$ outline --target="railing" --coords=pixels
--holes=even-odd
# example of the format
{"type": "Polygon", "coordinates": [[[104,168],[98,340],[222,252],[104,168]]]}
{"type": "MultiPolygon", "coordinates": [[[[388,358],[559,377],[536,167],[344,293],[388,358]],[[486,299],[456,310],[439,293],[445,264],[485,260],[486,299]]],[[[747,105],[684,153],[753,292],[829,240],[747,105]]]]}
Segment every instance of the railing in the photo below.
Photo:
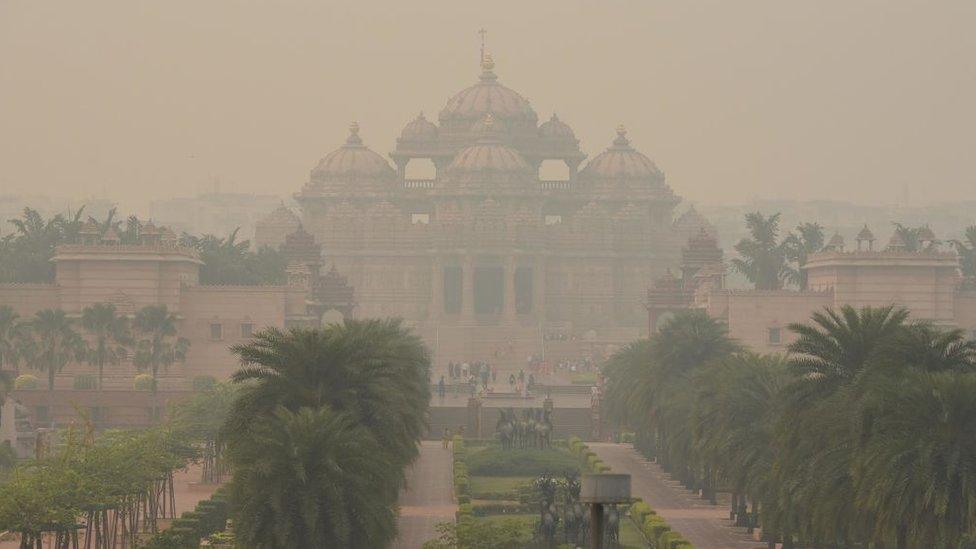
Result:
{"type": "Polygon", "coordinates": [[[571,188],[571,181],[540,181],[543,190],[567,190],[571,188]]]}
{"type": "Polygon", "coordinates": [[[404,179],[403,182],[403,188],[412,189],[430,189],[434,188],[435,180],[431,179],[404,179]]]}

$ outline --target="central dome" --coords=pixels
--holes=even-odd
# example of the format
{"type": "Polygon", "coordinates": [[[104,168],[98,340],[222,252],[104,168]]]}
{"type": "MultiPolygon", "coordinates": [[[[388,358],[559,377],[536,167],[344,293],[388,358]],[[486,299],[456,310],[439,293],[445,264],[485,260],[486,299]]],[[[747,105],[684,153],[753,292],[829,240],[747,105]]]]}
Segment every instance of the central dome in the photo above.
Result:
{"type": "Polygon", "coordinates": [[[482,119],[490,113],[500,121],[516,121],[530,123],[534,126],[539,118],[526,99],[513,90],[498,83],[497,78],[493,71],[494,65],[490,55],[486,55],[482,65],[483,70],[478,83],[461,91],[450,99],[440,114],[440,121],[445,122],[460,120],[472,123],[482,119]]]}

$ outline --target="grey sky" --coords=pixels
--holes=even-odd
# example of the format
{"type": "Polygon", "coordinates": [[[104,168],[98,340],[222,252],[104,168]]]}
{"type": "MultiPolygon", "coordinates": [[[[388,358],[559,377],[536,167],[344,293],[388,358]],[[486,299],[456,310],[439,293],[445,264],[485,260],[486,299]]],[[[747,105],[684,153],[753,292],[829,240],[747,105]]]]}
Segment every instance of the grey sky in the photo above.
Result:
{"type": "Polygon", "coordinates": [[[591,157],[608,145],[618,122],[627,125],[634,145],[657,161],[677,193],[693,201],[733,201],[756,197],[844,199],[865,202],[897,202],[908,192],[912,204],[973,195],[976,109],[976,3],[971,0],[916,1],[531,1],[466,2],[447,0],[367,2],[183,0],[149,1],[0,0],[0,192],[46,192],[80,197],[105,192],[128,208],[143,209],[151,198],[195,193],[216,175],[227,190],[289,194],[298,190],[317,159],[343,142],[349,121],[358,119],[366,144],[386,154],[403,125],[423,109],[433,119],[450,95],[477,80],[478,28],[486,26],[500,81],[527,96],[543,120],[554,110],[574,127],[591,157]]]}

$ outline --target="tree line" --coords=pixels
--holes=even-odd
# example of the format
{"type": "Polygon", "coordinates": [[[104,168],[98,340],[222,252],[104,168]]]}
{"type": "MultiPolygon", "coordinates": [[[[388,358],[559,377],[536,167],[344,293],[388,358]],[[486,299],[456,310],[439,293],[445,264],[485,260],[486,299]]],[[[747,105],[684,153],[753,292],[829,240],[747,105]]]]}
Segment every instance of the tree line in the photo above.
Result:
{"type": "MultiPolygon", "coordinates": [[[[59,245],[78,243],[83,227],[90,224],[103,234],[111,230],[117,235],[121,244],[132,245],[141,243],[147,223],[132,215],[123,220],[118,218],[115,209],[110,210],[105,219],[99,220],[92,217],[83,218],[83,208],[71,215],[58,214],[46,219],[34,209],[26,208],[21,217],[9,221],[14,230],[0,238],[0,283],[51,283],[55,276],[55,267],[52,260],[59,245]]],[[[238,228],[225,237],[208,234],[197,236],[183,233],[179,240],[180,245],[198,250],[204,263],[200,271],[200,283],[208,285],[255,285],[284,283],[286,262],[281,252],[267,246],[251,251],[250,241],[237,241],[238,228]]]]}
{"type": "Polygon", "coordinates": [[[926,547],[956,549],[976,539],[976,346],[958,330],[943,330],[926,323],[908,321],[908,311],[891,307],[857,309],[847,306],[814,314],[810,323],[789,326],[796,337],[786,356],[750,354],[728,337],[725,326],[699,310],[680,313],[649,339],[638,341],[613,356],[605,367],[608,414],[621,425],[637,432],[637,447],[689,487],[714,500],[716,490],[732,492],[731,514],[740,526],[760,527],[767,542],[810,547],[926,547]]]}
{"type": "Polygon", "coordinates": [[[21,365],[46,374],[48,390],[53,390],[56,377],[70,362],[84,362],[97,370],[97,389],[103,389],[104,367],[130,359],[138,370],[148,372],[152,378],[152,391],[156,390],[156,382],[160,369],[184,360],[189,346],[188,340],[178,335],[176,316],[163,305],[146,306],[135,313],[131,319],[119,313],[112,303],[97,303],[84,308],[79,319],[71,319],[62,309],[45,309],[28,318],[21,318],[10,306],[0,305],[0,375],[6,370],[19,374],[21,365]]]}
{"type": "MultiPolygon", "coordinates": [[[[781,238],[780,213],[765,215],[758,211],[745,215],[745,224],[750,236],[740,240],[734,247],[738,255],[731,262],[733,269],[743,275],[758,290],[778,290],[788,285],[803,290],[807,289],[807,277],[803,268],[810,255],[824,250],[828,242],[825,237],[824,227],[818,223],[804,222],[781,238]]],[[[969,278],[976,278],[976,224],[965,229],[963,239],[946,241],[959,253],[962,275],[969,278]]],[[[929,244],[923,237],[932,232],[925,226],[913,227],[894,222],[894,229],[904,243],[907,251],[918,251],[929,244]]]]}

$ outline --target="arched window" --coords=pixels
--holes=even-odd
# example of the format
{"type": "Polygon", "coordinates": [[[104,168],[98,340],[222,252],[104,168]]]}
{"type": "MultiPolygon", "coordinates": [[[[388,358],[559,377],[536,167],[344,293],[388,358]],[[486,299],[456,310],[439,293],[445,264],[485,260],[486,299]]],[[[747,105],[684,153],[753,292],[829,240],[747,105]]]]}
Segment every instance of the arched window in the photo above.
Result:
{"type": "Polygon", "coordinates": [[[432,180],[436,178],[436,167],[433,161],[428,158],[414,158],[409,160],[405,167],[404,176],[405,180],[432,180]]]}
{"type": "Polygon", "coordinates": [[[542,181],[570,181],[570,170],[566,162],[560,159],[546,159],[540,164],[539,171],[539,179],[542,181]]]}

